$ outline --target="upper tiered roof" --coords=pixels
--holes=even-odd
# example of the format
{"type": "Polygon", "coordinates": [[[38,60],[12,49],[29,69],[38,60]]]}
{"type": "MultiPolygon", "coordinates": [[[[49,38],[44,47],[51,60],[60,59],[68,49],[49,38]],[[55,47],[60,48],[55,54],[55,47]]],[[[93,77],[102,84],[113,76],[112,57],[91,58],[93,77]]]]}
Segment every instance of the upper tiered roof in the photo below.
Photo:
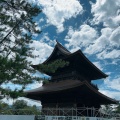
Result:
{"type": "MultiPolygon", "coordinates": [[[[53,61],[58,59],[62,59],[69,62],[70,63],[68,67],[67,68],[68,70],[72,69],[72,71],[77,71],[78,73],[79,74],[83,76],[87,79],[90,80],[94,80],[98,79],[105,78],[108,76],[95,66],[92,62],[88,60],[84,54],[83,54],[81,50],[75,51],[77,52],[72,53],[69,51],[58,42],[57,43],[52,53],[48,58],[47,60],[42,63],[43,64],[48,64],[53,61]]],[[[61,73],[59,72],[63,71],[65,72],[64,68],[60,68],[62,69],[58,69],[55,73],[45,73],[51,76],[53,76],[57,73],[61,73]]],[[[37,65],[33,65],[34,68],[39,70],[40,71],[38,68],[39,64],[37,65]]]]}

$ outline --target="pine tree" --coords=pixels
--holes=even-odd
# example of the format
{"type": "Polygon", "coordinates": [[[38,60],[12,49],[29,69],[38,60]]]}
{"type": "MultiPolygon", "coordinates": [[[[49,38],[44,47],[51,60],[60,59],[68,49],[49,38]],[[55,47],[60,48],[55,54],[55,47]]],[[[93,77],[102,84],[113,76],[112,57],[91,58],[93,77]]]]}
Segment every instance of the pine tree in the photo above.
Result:
{"type": "MultiPolygon", "coordinates": [[[[32,44],[32,35],[38,33],[36,34],[40,34],[41,30],[40,32],[38,29],[37,23],[33,19],[41,13],[41,9],[37,6],[36,5],[32,5],[26,0],[0,0],[0,87],[4,82],[5,83],[9,83],[10,82],[14,84],[18,84],[22,86],[21,89],[14,89],[16,90],[12,91],[9,89],[4,89],[1,86],[0,91],[2,91],[2,94],[6,94],[13,98],[14,99],[18,97],[19,96],[23,96],[23,90],[25,89],[26,85],[33,83],[35,81],[40,81],[41,79],[42,78],[31,76],[36,72],[31,66],[31,62],[27,61],[27,57],[31,57],[33,58],[37,56],[32,55],[32,50],[35,48],[30,48],[29,45],[32,44]]],[[[65,67],[63,66],[69,63],[59,60],[49,64],[51,65],[40,66],[45,73],[45,71],[50,72],[55,72],[56,69],[60,67],[65,67]]]]}
{"type": "Polygon", "coordinates": [[[31,54],[33,48],[30,48],[29,45],[30,44],[32,43],[32,34],[40,33],[39,29],[38,31],[37,28],[37,24],[38,23],[34,22],[34,17],[36,17],[41,11],[39,7],[34,5],[32,5],[25,0],[0,0],[0,85],[3,83],[8,83],[10,82],[14,84],[18,84],[22,86],[23,87],[19,90],[17,90],[13,91],[1,88],[2,93],[9,94],[13,95],[13,93],[22,92],[26,85],[34,82],[34,80],[38,81],[42,78],[35,77],[30,74],[35,74],[35,70],[30,66],[32,62],[28,62],[27,57],[32,57],[34,58],[35,56],[31,54]]]}

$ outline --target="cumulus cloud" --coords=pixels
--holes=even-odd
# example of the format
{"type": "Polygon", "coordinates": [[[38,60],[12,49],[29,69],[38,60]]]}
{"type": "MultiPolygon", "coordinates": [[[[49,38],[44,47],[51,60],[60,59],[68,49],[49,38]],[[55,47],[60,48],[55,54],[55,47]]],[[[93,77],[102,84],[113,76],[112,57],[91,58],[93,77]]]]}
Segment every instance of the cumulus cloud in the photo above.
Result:
{"type": "Polygon", "coordinates": [[[1,88],[2,87],[6,89],[8,89],[8,88],[12,90],[18,89],[22,89],[22,86],[17,84],[12,84],[10,81],[9,83],[5,83],[1,84],[1,88]]]}
{"type": "Polygon", "coordinates": [[[34,58],[32,58],[28,57],[28,61],[31,61],[33,65],[34,64],[38,64],[44,61],[51,53],[53,49],[54,48],[50,46],[46,43],[39,41],[35,41],[35,39],[31,45],[30,43],[30,47],[35,49],[32,50],[32,54],[36,57],[34,58]]]}
{"type": "Polygon", "coordinates": [[[120,58],[120,50],[114,49],[110,51],[108,51],[104,50],[104,51],[98,54],[97,57],[100,59],[109,59],[120,58]]]}
{"type": "Polygon", "coordinates": [[[110,36],[111,30],[112,29],[106,28],[105,28],[101,30],[102,35],[95,40],[94,40],[93,44],[89,45],[85,50],[86,53],[90,54],[94,54],[100,52],[106,48],[107,45],[108,47],[109,43],[108,36],[110,36]]]}
{"type": "Polygon", "coordinates": [[[93,64],[101,70],[103,70],[103,66],[99,63],[101,62],[93,62],[93,64]]]}
{"type": "Polygon", "coordinates": [[[105,86],[108,88],[114,89],[120,91],[120,76],[116,77],[118,78],[113,79],[113,80],[109,78],[104,81],[105,86]]]}
{"type": "Polygon", "coordinates": [[[41,106],[41,102],[39,101],[29,99],[22,97],[19,98],[15,100],[9,98],[9,99],[6,98],[2,99],[2,101],[10,105],[11,105],[17,100],[24,100],[28,103],[27,104],[31,106],[36,105],[37,106],[41,106]]]}
{"type": "Polygon", "coordinates": [[[49,38],[49,34],[48,33],[44,33],[41,38],[40,41],[44,43],[46,43],[50,46],[55,46],[56,42],[55,38],[54,40],[52,40],[49,38]]]}
{"type": "Polygon", "coordinates": [[[120,25],[120,10],[119,5],[120,7],[120,1],[106,0],[97,0],[96,3],[91,3],[91,5],[92,9],[91,9],[93,16],[94,16],[92,21],[91,21],[93,25],[103,23],[104,28],[103,26],[101,29],[100,34],[96,40],[94,40],[93,44],[89,44],[89,45],[85,50],[86,53],[91,54],[97,54],[97,57],[100,59],[107,59],[119,58],[120,56],[120,49],[119,51],[120,45],[120,25]],[[112,4],[112,8],[111,6],[112,4]]]}
{"type": "Polygon", "coordinates": [[[88,45],[94,43],[94,42],[98,35],[97,36],[97,31],[93,28],[86,24],[83,25],[82,24],[78,30],[74,30],[74,29],[70,27],[69,30],[69,31],[65,39],[65,41],[69,42],[66,44],[66,47],[68,47],[66,48],[73,49],[74,52],[76,49],[76,48],[80,49],[80,47],[88,47],[88,45]]]}
{"type": "Polygon", "coordinates": [[[6,98],[2,99],[2,101],[10,105],[14,104],[13,103],[13,99],[9,99],[6,98]]]}
{"type": "Polygon", "coordinates": [[[64,31],[64,24],[65,20],[67,20],[73,17],[75,17],[80,13],[84,10],[83,9],[78,0],[37,0],[39,3],[43,8],[43,13],[46,15],[47,19],[47,23],[48,23],[57,27],[57,31],[60,32],[64,31]]]}
{"type": "Polygon", "coordinates": [[[97,59],[109,59],[114,58],[118,59],[120,56],[120,17],[120,10],[119,5],[120,7],[120,1],[106,0],[96,0],[96,3],[91,3],[91,11],[93,15],[93,19],[91,20],[92,28],[91,26],[86,24],[82,25],[81,25],[79,29],[75,30],[71,27],[70,27],[67,35],[65,39],[66,43],[66,47],[72,50],[73,51],[83,48],[84,48],[84,52],[88,54],[97,54],[95,55],[99,58],[97,59]],[[100,31],[97,31],[93,26],[97,24],[100,25],[98,24],[103,23],[103,26],[100,31]],[[112,4],[112,8],[111,6],[112,4]]]}
{"type": "Polygon", "coordinates": [[[90,54],[94,54],[98,53],[97,56],[99,59],[103,59],[110,58],[108,59],[113,58],[111,59],[115,58],[119,58],[120,56],[120,50],[118,49],[120,46],[120,41],[119,43],[120,38],[118,33],[119,29],[118,31],[119,28],[116,28],[118,29],[113,31],[111,28],[103,28],[101,31],[101,36],[96,39],[93,43],[94,44],[89,45],[85,50],[86,53],[90,54]],[[112,49],[115,47],[116,47],[116,49],[112,49]]]}
{"type": "Polygon", "coordinates": [[[119,8],[120,4],[120,1],[116,0],[117,1],[109,0],[97,0],[95,4],[92,4],[92,10],[91,10],[94,16],[93,22],[97,23],[97,24],[101,22],[103,22],[104,26],[107,26],[112,28],[117,27],[119,26],[120,20],[120,15],[119,17],[120,13],[120,6],[119,8]],[[111,6],[112,4],[112,8],[111,6]]]}
{"type": "Polygon", "coordinates": [[[113,78],[106,78],[108,79],[104,80],[104,84],[102,84],[102,86],[100,88],[100,92],[101,92],[106,95],[110,97],[115,98],[118,100],[120,100],[120,76],[115,77],[117,78],[111,79],[113,78]]]}
{"type": "Polygon", "coordinates": [[[30,90],[41,87],[42,85],[42,81],[38,82],[36,82],[32,84],[26,86],[26,87],[25,91],[30,90]]]}
{"type": "MultiPolygon", "coordinates": [[[[110,39],[110,43],[111,43],[116,46],[119,47],[120,47],[120,26],[114,29],[113,30],[109,38],[110,39]]],[[[120,17],[120,16],[119,15],[119,17],[120,17]]]]}
{"type": "Polygon", "coordinates": [[[118,91],[113,91],[105,89],[98,90],[100,91],[100,92],[107,96],[117,100],[120,100],[120,92],[118,91]]]}

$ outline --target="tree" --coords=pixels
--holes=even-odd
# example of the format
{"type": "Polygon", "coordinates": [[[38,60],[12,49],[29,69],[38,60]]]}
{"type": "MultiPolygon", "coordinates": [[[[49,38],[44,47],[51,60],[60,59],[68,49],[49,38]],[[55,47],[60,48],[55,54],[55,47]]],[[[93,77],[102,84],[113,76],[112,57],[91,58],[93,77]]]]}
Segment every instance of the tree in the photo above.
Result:
{"type": "Polygon", "coordinates": [[[17,114],[22,115],[27,114],[31,115],[29,114],[36,114],[34,115],[40,114],[40,112],[35,105],[31,106],[27,105],[27,102],[23,100],[18,100],[14,103],[13,103],[11,111],[12,114],[17,114]]]}
{"type": "Polygon", "coordinates": [[[0,102],[0,110],[7,109],[9,108],[9,105],[8,104],[1,101],[0,102]]]}
{"type": "Polygon", "coordinates": [[[1,0],[0,3],[0,85],[3,83],[8,83],[10,82],[14,84],[18,84],[22,86],[21,89],[22,90],[16,90],[12,92],[12,91],[1,88],[2,93],[11,94],[19,92],[20,94],[27,84],[33,83],[33,80],[39,81],[41,79],[40,78],[30,75],[35,73],[35,70],[30,66],[31,64],[32,63],[27,60],[27,57],[35,57],[35,56],[31,54],[33,48],[30,48],[29,45],[30,44],[32,43],[32,34],[40,33],[39,29],[38,31],[37,29],[37,25],[34,21],[34,17],[36,17],[41,11],[39,7],[34,5],[32,5],[25,0],[1,0]]]}
{"type": "Polygon", "coordinates": [[[12,107],[15,109],[25,109],[23,108],[27,107],[27,102],[23,100],[16,100],[16,102],[12,104],[14,105],[12,107]]]}
{"type": "Polygon", "coordinates": [[[10,115],[8,114],[13,115],[27,115],[25,114],[30,115],[30,114],[33,115],[34,114],[35,115],[39,114],[40,116],[40,111],[37,107],[36,105],[30,106],[28,105],[26,101],[22,100],[16,100],[10,107],[9,105],[5,103],[0,101],[0,114],[2,114],[7,115],[5,114],[10,115]]]}
{"type": "MultiPolygon", "coordinates": [[[[32,54],[33,47],[31,49],[29,45],[32,44],[32,35],[38,33],[42,32],[40,31],[39,30],[37,24],[34,20],[34,16],[35,18],[41,11],[41,10],[38,6],[34,5],[32,5],[26,0],[0,0],[0,85],[2,85],[4,83],[8,83],[10,82],[14,84],[18,84],[21,85],[21,89],[16,89],[13,91],[12,91],[9,89],[4,89],[1,87],[0,86],[0,91],[2,91],[2,94],[6,94],[15,99],[16,98],[19,96],[23,96],[23,90],[25,89],[26,85],[33,83],[35,81],[39,81],[42,79],[41,78],[33,76],[33,75],[36,71],[31,67],[31,62],[26,59],[29,57],[33,57],[31,58],[37,57],[32,54]]],[[[60,64],[56,66],[58,67],[62,64],[60,64]]],[[[47,70],[48,67],[45,66],[46,70],[47,70]]],[[[54,71],[54,67],[52,69],[52,71],[54,71]]],[[[56,64],[51,64],[54,66],[56,64]]]]}

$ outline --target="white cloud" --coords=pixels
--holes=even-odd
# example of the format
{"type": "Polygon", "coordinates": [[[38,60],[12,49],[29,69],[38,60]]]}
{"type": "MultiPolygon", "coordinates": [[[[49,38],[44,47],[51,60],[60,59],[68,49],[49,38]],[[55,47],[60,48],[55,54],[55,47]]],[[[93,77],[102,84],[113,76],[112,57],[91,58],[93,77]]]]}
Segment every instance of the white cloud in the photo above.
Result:
{"type": "Polygon", "coordinates": [[[107,96],[117,100],[120,100],[120,92],[118,91],[114,91],[103,89],[101,90],[99,90],[99,91],[107,96]]]}
{"type": "Polygon", "coordinates": [[[2,101],[10,105],[14,104],[13,103],[13,99],[9,99],[5,98],[0,101],[2,101]]]}
{"type": "Polygon", "coordinates": [[[44,20],[44,18],[42,18],[38,21],[41,22],[45,21],[44,20]]]}
{"type": "MultiPolygon", "coordinates": [[[[112,32],[109,38],[110,39],[110,43],[118,47],[120,47],[120,26],[118,27],[112,31],[112,32]]],[[[119,15],[119,17],[120,17],[120,16],[119,15]]]]}
{"type": "Polygon", "coordinates": [[[110,58],[108,59],[119,58],[120,56],[120,49],[119,51],[120,45],[120,25],[119,27],[120,21],[120,12],[119,5],[120,7],[120,2],[111,0],[97,0],[95,4],[92,3],[92,12],[94,17],[92,22],[95,24],[98,24],[102,22],[104,26],[104,28],[102,28],[100,32],[101,32],[100,36],[98,36],[97,30],[93,28],[86,24],[81,26],[79,30],[74,30],[70,26],[69,31],[65,39],[68,43],[66,45],[67,48],[72,49],[72,51],[74,51],[83,47],[84,47],[84,52],[90,54],[97,54],[97,57],[100,59],[105,59],[110,58]],[[112,3],[112,8],[111,6],[112,3]],[[112,49],[115,48],[117,49],[112,49]]]}
{"type": "Polygon", "coordinates": [[[41,38],[40,41],[44,43],[46,43],[50,46],[55,46],[56,42],[56,40],[52,40],[49,38],[49,34],[48,33],[44,33],[41,38]]]}
{"type": "Polygon", "coordinates": [[[96,54],[97,52],[97,56],[99,59],[103,59],[110,58],[108,59],[115,58],[119,58],[120,56],[120,49],[119,51],[120,45],[120,14],[120,10],[119,5],[120,7],[120,1],[106,0],[97,0],[96,3],[92,4],[92,10],[91,10],[93,14],[94,18],[93,17],[92,23],[96,24],[103,23],[103,27],[100,32],[101,32],[101,34],[94,42],[94,43],[89,45],[85,50],[86,53],[91,54],[96,54]],[[111,6],[112,4],[112,8],[111,6]]]}
{"type": "Polygon", "coordinates": [[[10,105],[11,105],[17,100],[25,100],[26,101],[28,105],[33,106],[33,105],[40,106],[41,106],[41,102],[39,101],[29,99],[27,98],[21,97],[17,99],[16,99],[13,101],[14,100],[9,98],[9,99],[6,98],[2,99],[2,101],[10,105]]]}
{"type": "Polygon", "coordinates": [[[41,109],[41,102],[36,100],[29,99],[24,97],[21,97],[17,99],[20,100],[25,100],[26,101],[28,105],[32,106],[35,105],[40,107],[41,109]]]}
{"type": "Polygon", "coordinates": [[[41,81],[39,82],[38,82],[31,84],[26,87],[25,91],[30,90],[41,87],[42,85],[42,81],[41,81]]]}
{"type": "Polygon", "coordinates": [[[111,33],[111,29],[107,28],[105,28],[101,30],[102,35],[95,40],[94,40],[93,44],[89,45],[85,50],[86,53],[90,54],[94,54],[100,52],[105,49],[106,49],[106,45],[107,47],[110,43],[108,39],[108,35],[109,37],[111,33]]]}
{"type": "Polygon", "coordinates": [[[101,62],[93,62],[93,64],[101,70],[103,70],[103,66],[99,63],[101,62]]]}
{"type": "Polygon", "coordinates": [[[120,50],[112,49],[114,50],[109,51],[105,51],[105,50],[97,55],[98,58],[101,59],[109,59],[120,58],[120,50]]]}
{"type": "Polygon", "coordinates": [[[118,77],[114,79],[108,78],[105,80],[104,79],[104,84],[102,84],[99,91],[106,95],[110,97],[115,98],[118,100],[120,100],[120,76],[118,76],[118,77]]]}
{"type": "Polygon", "coordinates": [[[71,49],[75,49],[76,51],[76,48],[80,49],[80,47],[88,47],[90,43],[91,44],[94,43],[94,42],[98,35],[97,36],[97,31],[93,28],[86,24],[83,25],[82,24],[78,30],[73,30],[70,26],[69,31],[65,39],[65,41],[69,42],[66,44],[67,49],[68,48],[71,49]]]}
{"type": "Polygon", "coordinates": [[[107,88],[116,89],[114,90],[119,90],[120,92],[120,76],[112,80],[110,79],[106,79],[104,82],[104,83],[107,88]]]}
{"type": "Polygon", "coordinates": [[[119,58],[120,56],[120,50],[118,49],[120,46],[120,37],[118,36],[120,36],[119,32],[120,34],[120,29],[119,27],[115,30],[110,29],[112,28],[103,28],[101,31],[101,36],[96,39],[93,44],[89,45],[85,50],[86,53],[90,54],[94,54],[98,53],[97,56],[99,59],[114,58],[119,58]],[[116,47],[116,49],[112,49],[115,47],[116,47]]]}
{"type": "Polygon", "coordinates": [[[31,45],[30,43],[30,47],[34,47],[34,50],[32,50],[32,54],[35,56],[39,56],[38,57],[32,58],[28,57],[28,61],[31,61],[33,65],[34,64],[38,64],[44,61],[51,53],[53,49],[53,47],[52,47],[47,44],[40,41],[35,41],[35,39],[31,45]]]}
{"type": "Polygon", "coordinates": [[[22,86],[17,84],[14,84],[10,82],[8,83],[4,83],[0,86],[6,89],[8,88],[12,90],[19,89],[17,90],[22,89],[22,86]]]}
{"type": "Polygon", "coordinates": [[[57,27],[57,31],[60,32],[64,31],[64,25],[63,25],[66,19],[67,20],[71,18],[71,17],[75,17],[80,13],[81,13],[83,9],[78,0],[37,0],[39,3],[43,8],[43,12],[47,17],[47,21],[48,23],[57,27]]]}
{"type": "Polygon", "coordinates": [[[103,22],[104,26],[108,26],[112,28],[117,27],[119,26],[120,20],[120,15],[119,17],[120,13],[120,7],[119,9],[120,4],[120,1],[118,0],[112,1],[114,0],[97,0],[95,4],[92,4],[92,10],[91,10],[94,16],[93,22],[97,23],[97,24],[101,22],[103,22]]]}

